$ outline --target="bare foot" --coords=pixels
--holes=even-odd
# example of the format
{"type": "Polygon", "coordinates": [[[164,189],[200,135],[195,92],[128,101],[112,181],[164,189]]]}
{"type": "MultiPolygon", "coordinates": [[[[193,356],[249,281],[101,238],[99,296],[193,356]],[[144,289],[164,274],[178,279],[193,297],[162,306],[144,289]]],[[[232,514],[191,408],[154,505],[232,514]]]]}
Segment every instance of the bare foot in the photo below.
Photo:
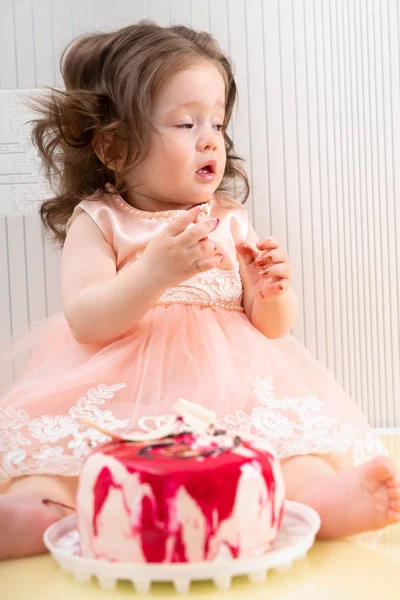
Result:
{"type": "Polygon", "coordinates": [[[43,535],[48,526],[60,519],[63,515],[60,509],[53,505],[44,505],[42,501],[42,495],[28,494],[7,493],[0,495],[0,559],[23,557],[43,553],[47,551],[43,541],[43,535]]]}
{"type": "Polygon", "coordinates": [[[322,524],[318,537],[328,539],[350,536],[361,532],[379,529],[391,524],[400,522],[400,479],[397,474],[394,462],[388,457],[378,457],[366,463],[353,469],[318,478],[309,483],[306,490],[303,489],[296,499],[314,508],[320,515],[322,524]]]}

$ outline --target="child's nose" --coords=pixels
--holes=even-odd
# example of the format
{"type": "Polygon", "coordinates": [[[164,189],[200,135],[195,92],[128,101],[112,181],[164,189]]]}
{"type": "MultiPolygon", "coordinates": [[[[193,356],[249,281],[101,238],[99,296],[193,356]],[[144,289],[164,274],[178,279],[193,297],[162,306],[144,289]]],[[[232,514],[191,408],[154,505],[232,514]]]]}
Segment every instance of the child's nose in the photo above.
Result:
{"type": "Polygon", "coordinates": [[[210,150],[215,151],[217,148],[218,144],[217,140],[217,136],[214,130],[211,130],[199,138],[198,143],[198,150],[202,151],[206,150],[210,150]]]}

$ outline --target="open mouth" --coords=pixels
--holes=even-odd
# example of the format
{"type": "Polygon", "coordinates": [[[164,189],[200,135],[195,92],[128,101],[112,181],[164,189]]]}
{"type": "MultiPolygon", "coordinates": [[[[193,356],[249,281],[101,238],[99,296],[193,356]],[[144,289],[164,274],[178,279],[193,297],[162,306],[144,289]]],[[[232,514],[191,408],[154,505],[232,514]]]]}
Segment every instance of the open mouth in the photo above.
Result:
{"type": "Polygon", "coordinates": [[[207,175],[214,174],[216,173],[216,169],[217,163],[215,160],[210,160],[195,172],[200,175],[207,175]]]}

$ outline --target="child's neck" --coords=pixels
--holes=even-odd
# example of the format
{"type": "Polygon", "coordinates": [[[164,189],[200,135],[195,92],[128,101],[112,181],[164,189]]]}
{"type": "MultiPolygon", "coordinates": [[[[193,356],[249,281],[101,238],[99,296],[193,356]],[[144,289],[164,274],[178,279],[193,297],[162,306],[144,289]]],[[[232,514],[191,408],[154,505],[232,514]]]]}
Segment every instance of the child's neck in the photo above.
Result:
{"type": "Polygon", "coordinates": [[[194,204],[182,204],[167,200],[159,200],[146,195],[140,194],[129,190],[123,194],[123,199],[129,204],[135,208],[141,210],[148,212],[160,212],[174,210],[188,210],[196,205],[194,204]]]}

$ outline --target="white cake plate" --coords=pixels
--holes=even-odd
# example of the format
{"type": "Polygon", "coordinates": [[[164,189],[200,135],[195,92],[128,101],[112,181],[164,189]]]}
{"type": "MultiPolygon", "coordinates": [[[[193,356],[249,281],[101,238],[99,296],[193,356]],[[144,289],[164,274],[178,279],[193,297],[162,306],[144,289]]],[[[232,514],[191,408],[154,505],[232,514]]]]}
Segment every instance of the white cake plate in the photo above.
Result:
{"type": "Polygon", "coordinates": [[[220,556],[213,562],[179,563],[168,564],[164,563],[148,563],[116,562],[80,557],[80,540],[76,525],[76,515],[67,517],[50,526],[44,534],[44,543],[54,558],[65,572],[72,572],[77,581],[87,581],[96,576],[102,588],[113,588],[119,580],[130,580],[138,592],[145,593],[149,591],[152,582],[172,582],[178,592],[187,592],[192,581],[213,580],[219,589],[228,589],[234,576],[247,575],[252,583],[262,583],[270,569],[286,570],[291,567],[293,561],[304,557],[313,544],[320,525],[320,518],[314,510],[307,506],[296,502],[286,501],[281,529],[272,549],[262,555],[249,558],[233,559],[227,556],[220,556]]]}

